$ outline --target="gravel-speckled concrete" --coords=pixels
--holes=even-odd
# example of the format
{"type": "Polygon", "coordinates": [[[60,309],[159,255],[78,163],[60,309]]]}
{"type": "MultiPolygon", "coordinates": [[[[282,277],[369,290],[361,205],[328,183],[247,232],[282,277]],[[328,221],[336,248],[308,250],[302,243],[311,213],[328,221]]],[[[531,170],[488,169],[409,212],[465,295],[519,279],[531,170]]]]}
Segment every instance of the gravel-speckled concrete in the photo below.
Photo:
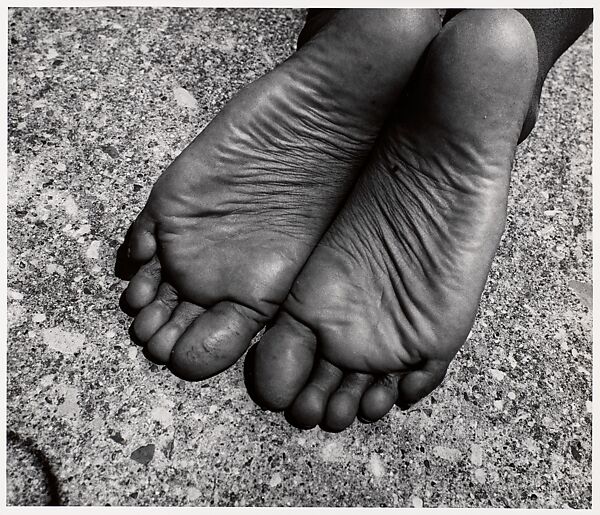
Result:
{"type": "Polygon", "coordinates": [[[540,123],[519,151],[514,171],[506,233],[492,271],[471,338],[455,360],[443,385],[433,395],[407,412],[396,410],[378,425],[356,425],[339,435],[293,429],[281,416],[258,410],[245,393],[240,366],[201,384],[181,381],[147,361],[127,337],[128,319],[116,306],[124,284],[111,275],[115,250],[130,220],[141,209],[154,179],[241,86],[267,71],[291,52],[304,12],[291,10],[109,9],[11,9],[9,15],[9,192],[8,504],[133,505],[275,505],[509,507],[591,507],[591,76],[592,36],[589,30],[551,72],[544,91],[540,123]],[[187,90],[198,104],[176,95],[176,87],[187,90]]]}

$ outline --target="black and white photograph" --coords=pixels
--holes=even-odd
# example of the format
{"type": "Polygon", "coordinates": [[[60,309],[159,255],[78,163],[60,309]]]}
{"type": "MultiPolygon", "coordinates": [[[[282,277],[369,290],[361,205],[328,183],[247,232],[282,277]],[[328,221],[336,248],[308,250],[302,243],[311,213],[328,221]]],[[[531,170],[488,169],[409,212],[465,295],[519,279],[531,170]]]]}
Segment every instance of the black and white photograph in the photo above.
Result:
{"type": "Polygon", "coordinates": [[[410,5],[259,7],[190,4],[15,3],[5,8],[6,309],[5,506],[192,507],[440,508],[592,510],[592,296],[593,6],[442,8],[410,5]]]}

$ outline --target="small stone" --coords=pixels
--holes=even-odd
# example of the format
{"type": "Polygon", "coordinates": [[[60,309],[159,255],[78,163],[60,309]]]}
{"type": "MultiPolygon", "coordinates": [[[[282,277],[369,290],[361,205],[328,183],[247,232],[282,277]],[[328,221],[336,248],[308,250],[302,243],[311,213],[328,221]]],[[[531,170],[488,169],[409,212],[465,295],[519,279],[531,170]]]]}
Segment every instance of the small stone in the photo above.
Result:
{"type": "Polygon", "coordinates": [[[48,387],[52,385],[55,381],[54,380],[54,375],[52,374],[48,374],[43,376],[40,380],[40,385],[44,387],[48,387]]]}
{"type": "Polygon", "coordinates": [[[92,227],[88,224],[84,224],[86,225],[83,225],[76,231],[73,234],[74,237],[79,237],[89,233],[92,227]]]}
{"type": "Polygon", "coordinates": [[[565,329],[566,328],[560,328],[555,335],[554,338],[555,339],[560,341],[566,339],[567,337],[567,333],[565,329]]]}
{"type": "Polygon", "coordinates": [[[201,496],[201,492],[198,488],[194,487],[189,487],[187,490],[187,498],[192,501],[196,500],[201,496]]]}
{"type": "Polygon", "coordinates": [[[473,474],[476,481],[480,484],[484,484],[486,480],[486,473],[484,469],[480,468],[474,470],[473,474]]]}
{"type": "Polygon", "coordinates": [[[500,400],[494,400],[493,405],[494,403],[495,410],[496,408],[499,412],[500,411],[502,410],[504,405],[504,401],[500,400]]]}
{"type": "Polygon", "coordinates": [[[375,478],[381,478],[385,473],[385,467],[379,455],[373,452],[370,457],[368,468],[375,478]]]}
{"type": "Polygon", "coordinates": [[[214,405],[211,405],[209,408],[209,413],[212,414],[216,413],[218,410],[218,406],[214,405]]]}
{"type": "Polygon", "coordinates": [[[50,263],[46,266],[46,270],[48,274],[53,274],[55,273],[61,276],[64,276],[66,272],[64,267],[62,265],[58,265],[54,263],[50,263]]]}
{"type": "Polygon", "coordinates": [[[422,508],[423,506],[423,501],[420,497],[416,496],[413,496],[412,499],[412,504],[414,508],[422,508]]]}
{"type": "Polygon", "coordinates": [[[505,377],[506,374],[502,371],[495,369],[491,368],[493,369],[489,369],[489,372],[492,377],[498,381],[502,381],[505,377]]]}
{"type": "Polygon", "coordinates": [[[32,316],[32,321],[35,323],[41,323],[45,321],[46,319],[46,315],[41,313],[37,313],[32,316]]]}
{"type": "Polygon", "coordinates": [[[50,348],[64,354],[75,354],[83,348],[85,340],[85,336],[83,334],[74,332],[72,333],[64,330],[59,327],[50,328],[42,330],[42,337],[45,344],[50,348]]]}
{"type": "Polygon", "coordinates": [[[157,421],[163,425],[167,427],[173,425],[173,417],[171,411],[167,407],[159,406],[152,409],[150,415],[152,419],[157,421]]]}
{"type": "Polygon", "coordinates": [[[19,301],[23,300],[24,296],[21,292],[9,288],[7,292],[8,299],[11,300],[19,301]]]}
{"type": "Polygon", "coordinates": [[[112,338],[116,337],[116,332],[112,330],[110,330],[105,333],[105,337],[108,339],[112,339],[112,338]]]}
{"type": "Polygon", "coordinates": [[[457,449],[453,448],[449,448],[441,446],[437,446],[433,448],[433,453],[437,456],[443,459],[454,462],[459,461],[461,457],[461,451],[457,449]]]}
{"type": "Polygon", "coordinates": [[[593,304],[593,289],[591,284],[575,280],[571,280],[568,284],[569,288],[575,293],[580,300],[588,309],[592,310],[593,304]]]}
{"type": "Polygon", "coordinates": [[[59,416],[69,420],[75,420],[79,417],[81,410],[78,401],[79,392],[77,388],[67,385],[57,384],[57,391],[59,398],[62,398],[62,402],[56,407],[56,414],[59,416]]]}
{"type": "Polygon", "coordinates": [[[54,48],[50,48],[47,53],[46,58],[48,60],[54,60],[60,54],[54,48]]]}
{"type": "Polygon", "coordinates": [[[147,465],[153,458],[155,450],[155,444],[147,444],[149,445],[142,446],[132,452],[130,458],[139,463],[143,465],[147,465]]]}
{"type": "Polygon", "coordinates": [[[56,165],[56,167],[57,171],[61,172],[65,172],[67,168],[65,164],[61,162],[56,165]]]}
{"type": "Polygon", "coordinates": [[[110,438],[117,443],[122,445],[126,442],[125,441],[120,432],[118,431],[114,432],[109,432],[109,438],[110,438]]]}
{"type": "Polygon", "coordinates": [[[470,460],[473,465],[477,467],[481,467],[483,458],[483,453],[482,449],[479,445],[475,444],[471,444],[471,455],[470,460]]]}
{"type": "Polygon", "coordinates": [[[97,240],[93,240],[90,244],[86,252],[86,257],[89,259],[98,259],[99,257],[99,253],[101,242],[97,240]]]}
{"type": "Polygon", "coordinates": [[[198,103],[191,93],[189,93],[186,89],[179,87],[173,89],[173,93],[177,104],[182,107],[186,107],[192,109],[198,109],[198,103]]]}
{"type": "Polygon", "coordinates": [[[128,351],[128,357],[129,359],[133,359],[137,357],[138,351],[139,350],[135,347],[130,347],[128,351]]]}
{"type": "Polygon", "coordinates": [[[119,157],[119,153],[117,149],[114,146],[110,145],[104,145],[99,148],[103,151],[103,152],[113,159],[117,159],[119,157]]]}
{"type": "Polygon", "coordinates": [[[509,399],[514,400],[516,399],[516,394],[512,391],[507,394],[507,395],[509,399]]]}
{"type": "Polygon", "coordinates": [[[324,444],[320,451],[320,455],[324,462],[342,462],[347,460],[347,458],[343,445],[340,441],[336,440],[332,440],[324,444]]]}
{"type": "Polygon", "coordinates": [[[535,454],[539,453],[539,447],[536,441],[531,438],[527,437],[523,442],[524,446],[531,452],[535,454]]]}
{"type": "Polygon", "coordinates": [[[74,217],[78,216],[79,209],[74,199],[71,195],[68,195],[64,201],[63,207],[68,216],[74,217]]]}
{"type": "Polygon", "coordinates": [[[272,488],[276,487],[282,483],[282,478],[280,474],[281,473],[276,472],[271,478],[269,482],[269,486],[272,488]]]}

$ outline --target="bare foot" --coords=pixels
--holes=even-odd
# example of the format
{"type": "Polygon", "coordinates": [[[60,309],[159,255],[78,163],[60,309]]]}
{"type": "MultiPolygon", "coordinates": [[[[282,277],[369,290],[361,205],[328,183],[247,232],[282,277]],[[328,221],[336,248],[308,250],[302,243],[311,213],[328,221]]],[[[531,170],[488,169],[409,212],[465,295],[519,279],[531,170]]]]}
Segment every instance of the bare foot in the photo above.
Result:
{"type": "Polygon", "coordinates": [[[286,409],[291,422],[306,428],[318,425],[336,432],[350,425],[357,414],[370,421],[380,418],[396,403],[414,403],[440,384],[450,363],[470,332],[492,261],[504,229],[510,174],[516,146],[532,97],[537,71],[536,41],[529,23],[515,10],[464,11],[448,22],[432,43],[413,94],[385,130],[369,165],[337,218],[317,246],[293,286],[281,310],[253,354],[251,378],[256,399],[268,409],[286,409]]]}
{"type": "Polygon", "coordinates": [[[193,381],[214,375],[236,362],[257,332],[272,317],[288,293],[291,284],[349,192],[386,118],[429,42],[439,30],[439,18],[435,10],[328,10],[312,19],[300,36],[305,42],[295,54],[277,68],[241,91],[158,179],[143,210],[131,227],[120,252],[117,269],[135,272],[123,297],[129,310],[138,312],[132,327],[134,337],[146,344],[146,352],[157,362],[168,363],[174,374],[193,381]]]}

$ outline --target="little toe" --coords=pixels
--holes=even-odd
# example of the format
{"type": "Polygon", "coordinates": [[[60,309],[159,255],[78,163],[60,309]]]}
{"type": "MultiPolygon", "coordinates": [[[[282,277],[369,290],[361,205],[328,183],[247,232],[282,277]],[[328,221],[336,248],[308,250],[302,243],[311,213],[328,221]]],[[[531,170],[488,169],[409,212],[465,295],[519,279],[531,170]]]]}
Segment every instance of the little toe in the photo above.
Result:
{"type": "Polygon", "coordinates": [[[253,356],[254,361],[252,387],[258,404],[264,408],[274,411],[280,411],[290,406],[309,378],[314,365],[314,358],[317,344],[315,335],[310,329],[287,314],[283,311],[262,337],[253,356]]]}
{"type": "Polygon", "coordinates": [[[132,223],[127,232],[123,242],[117,251],[115,266],[115,275],[121,279],[128,280],[135,274],[141,265],[149,261],[155,255],[157,247],[154,232],[155,224],[143,211],[133,223],[132,223]]]}
{"type": "Polygon", "coordinates": [[[384,376],[379,377],[376,382],[367,389],[360,401],[359,418],[365,422],[374,422],[380,419],[388,413],[395,404],[398,398],[398,385],[401,375],[395,375],[389,374],[384,376]]]}
{"type": "Polygon", "coordinates": [[[161,267],[158,260],[155,256],[152,260],[141,266],[137,272],[131,280],[124,293],[124,299],[128,307],[134,311],[138,311],[149,304],[155,299],[161,280],[161,267]]]}
{"type": "Polygon", "coordinates": [[[172,352],[169,362],[169,367],[174,374],[183,379],[194,381],[208,378],[224,370],[235,363],[243,354],[249,346],[252,339],[262,327],[266,321],[264,317],[250,308],[228,301],[222,301],[210,308],[194,321],[177,342],[172,352]]]}
{"type": "Polygon", "coordinates": [[[422,368],[409,372],[400,379],[398,383],[398,395],[396,403],[401,407],[405,407],[413,404],[419,401],[438,387],[444,379],[449,362],[444,360],[438,360],[430,359],[424,362],[422,368]]]}
{"type": "Polygon", "coordinates": [[[302,429],[309,429],[314,427],[321,423],[325,414],[327,403],[332,393],[337,389],[341,382],[344,374],[342,370],[324,359],[318,359],[308,383],[298,395],[291,406],[286,412],[286,417],[291,424],[302,429]]]}
{"type": "Polygon", "coordinates": [[[162,325],[149,340],[144,350],[148,358],[157,363],[162,364],[167,364],[174,346],[187,329],[205,310],[201,307],[195,304],[187,302],[182,302],[176,306],[167,322],[162,325]]]}
{"type": "Polygon", "coordinates": [[[132,260],[136,262],[144,263],[148,261],[155,255],[157,248],[156,240],[154,234],[155,225],[152,219],[147,215],[143,210],[133,223],[128,241],[128,257],[132,260]]]}
{"type": "Polygon", "coordinates": [[[148,342],[152,337],[170,318],[174,310],[179,303],[179,296],[176,291],[169,283],[163,282],[159,287],[155,299],[149,304],[142,308],[135,318],[132,324],[131,332],[137,342],[144,344],[148,342]]]}
{"type": "Polygon", "coordinates": [[[321,425],[322,428],[328,431],[337,432],[344,430],[352,424],[358,412],[361,399],[364,393],[373,382],[374,378],[371,374],[357,373],[349,373],[343,379],[339,387],[331,396],[328,402],[324,419],[321,425]]]}

